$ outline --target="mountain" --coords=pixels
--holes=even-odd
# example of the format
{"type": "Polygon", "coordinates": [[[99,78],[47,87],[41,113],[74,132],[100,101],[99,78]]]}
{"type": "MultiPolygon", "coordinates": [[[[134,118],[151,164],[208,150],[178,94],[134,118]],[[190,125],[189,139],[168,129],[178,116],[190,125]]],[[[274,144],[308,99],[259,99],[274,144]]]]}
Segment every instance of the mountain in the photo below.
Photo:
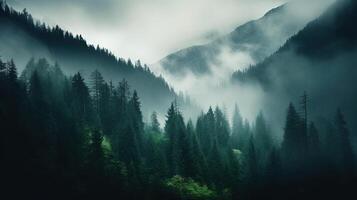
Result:
{"type": "MultiPolygon", "coordinates": [[[[184,76],[186,72],[191,72],[196,75],[203,75],[208,73],[212,73],[211,66],[228,67],[223,64],[227,61],[227,57],[230,59],[237,57],[237,62],[242,62],[241,54],[248,54],[244,57],[249,60],[240,64],[243,65],[249,65],[263,60],[274,52],[286,42],[286,40],[303,28],[306,24],[314,18],[317,12],[312,7],[303,12],[302,11],[306,7],[299,3],[289,3],[271,10],[258,20],[251,21],[238,27],[234,31],[207,44],[203,45],[195,46],[180,50],[171,54],[159,61],[158,65],[168,73],[177,76],[184,76]]],[[[234,66],[235,70],[239,67],[248,67],[246,66],[234,66]]]]}
{"type": "Polygon", "coordinates": [[[81,72],[88,81],[91,72],[97,69],[101,72],[106,80],[112,80],[115,85],[122,79],[126,79],[132,87],[138,91],[144,106],[144,111],[148,111],[148,108],[155,110],[166,112],[166,109],[173,100],[177,97],[173,90],[170,88],[163,78],[155,76],[147,67],[139,62],[133,63],[120,58],[116,58],[112,53],[105,49],[88,45],[86,41],[79,35],[75,36],[57,26],[51,28],[45,24],[34,20],[32,16],[25,10],[21,12],[16,11],[0,0],[0,55],[3,60],[10,59],[14,59],[20,71],[24,69],[26,64],[32,57],[37,58],[46,58],[52,63],[57,62],[66,74],[71,75],[77,72],[81,72]]]}
{"type": "Polygon", "coordinates": [[[339,0],[321,16],[307,25],[304,29],[287,41],[285,45],[274,54],[262,62],[246,70],[235,72],[232,77],[233,82],[240,84],[258,83],[266,91],[268,98],[266,102],[269,108],[275,112],[282,110],[281,106],[281,102],[287,103],[296,98],[305,91],[309,94],[311,115],[317,118],[321,115],[328,114],[339,106],[346,114],[347,121],[349,121],[354,131],[357,131],[357,125],[355,115],[357,111],[357,86],[355,83],[357,76],[357,29],[355,22],[357,19],[357,2],[353,0],[339,0]]]}

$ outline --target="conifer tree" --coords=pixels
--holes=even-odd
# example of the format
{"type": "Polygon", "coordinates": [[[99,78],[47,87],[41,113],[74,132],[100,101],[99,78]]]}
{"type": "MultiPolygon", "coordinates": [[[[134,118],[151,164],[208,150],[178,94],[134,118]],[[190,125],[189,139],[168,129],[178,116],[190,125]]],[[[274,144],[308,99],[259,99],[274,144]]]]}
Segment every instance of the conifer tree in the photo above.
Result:
{"type": "Polygon", "coordinates": [[[4,81],[6,76],[6,63],[4,63],[0,58],[0,81],[4,81]]]}
{"type": "Polygon", "coordinates": [[[160,124],[158,120],[157,113],[154,111],[151,115],[151,129],[153,132],[160,133],[161,129],[160,131],[160,124]]]}
{"type": "Polygon", "coordinates": [[[239,144],[244,131],[243,128],[243,120],[241,116],[237,105],[235,105],[232,121],[232,128],[231,143],[232,147],[236,149],[240,149],[242,148],[239,144]]]}
{"type": "Polygon", "coordinates": [[[345,118],[340,109],[338,109],[336,113],[335,119],[335,123],[336,129],[338,136],[338,144],[337,148],[339,148],[342,156],[341,161],[343,168],[343,170],[347,176],[349,176],[353,175],[355,168],[355,160],[354,155],[350,141],[350,135],[345,118]]]}
{"type": "Polygon", "coordinates": [[[88,87],[86,85],[83,78],[79,72],[73,76],[72,81],[72,94],[73,96],[72,100],[73,110],[75,110],[75,115],[80,122],[89,124],[92,113],[91,112],[92,107],[91,106],[91,101],[88,87]]]}
{"type": "Polygon", "coordinates": [[[249,176],[248,176],[250,181],[253,182],[257,181],[258,175],[258,166],[257,155],[255,146],[255,142],[253,136],[251,136],[249,140],[249,144],[247,156],[247,162],[248,166],[249,176]]]}
{"type": "Polygon", "coordinates": [[[225,177],[221,177],[223,176],[221,175],[224,169],[224,166],[221,153],[219,149],[218,142],[216,141],[214,141],[211,151],[209,155],[208,168],[209,166],[209,173],[211,180],[211,182],[215,184],[215,186],[219,189],[223,189],[225,184],[224,181],[225,177]]]}
{"type": "Polygon", "coordinates": [[[320,156],[321,152],[321,147],[320,143],[319,134],[316,128],[314,123],[312,121],[309,126],[308,133],[308,145],[309,155],[313,158],[311,159],[316,159],[320,156]]]}
{"type": "Polygon", "coordinates": [[[104,80],[101,74],[98,70],[96,70],[92,72],[91,77],[91,91],[93,103],[94,108],[97,114],[99,114],[100,110],[100,101],[101,91],[103,88],[104,80]]]}
{"type": "Polygon", "coordinates": [[[266,166],[266,172],[265,170],[266,176],[266,180],[267,184],[276,184],[279,182],[280,174],[282,174],[282,165],[279,151],[275,148],[273,148],[270,153],[270,154],[268,158],[268,162],[266,166]]]}
{"type": "Polygon", "coordinates": [[[208,157],[208,156],[211,151],[212,146],[217,137],[216,138],[215,117],[212,108],[210,107],[207,113],[200,118],[197,122],[197,131],[202,150],[206,157],[208,157]]]}
{"type": "Polygon", "coordinates": [[[103,136],[98,129],[94,129],[92,134],[91,137],[91,142],[89,146],[88,163],[90,170],[98,175],[102,175],[105,165],[105,156],[103,148],[102,149],[103,136]]]}
{"type": "Polygon", "coordinates": [[[260,112],[256,119],[255,124],[255,134],[256,148],[257,152],[258,160],[260,160],[260,164],[264,164],[273,145],[272,142],[271,134],[268,128],[268,126],[266,122],[262,112],[260,112]]]}
{"type": "Polygon", "coordinates": [[[287,116],[285,126],[283,139],[282,146],[282,152],[284,165],[286,165],[288,169],[297,170],[302,170],[304,161],[307,151],[307,138],[304,137],[304,132],[301,119],[292,103],[290,103],[287,113],[287,116]]]}
{"type": "Polygon", "coordinates": [[[18,79],[17,69],[15,64],[13,60],[11,59],[7,66],[7,74],[9,81],[11,85],[17,85],[17,77],[18,79]]]}
{"type": "Polygon", "coordinates": [[[139,146],[142,146],[143,144],[143,137],[142,135],[144,130],[143,129],[144,125],[143,123],[143,119],[141,110],[141,106],[139,98],[137,92],[134,90],[133,94],[129,102],[129,113],[131,116],[131,122],[134,129],[135,134],[138,141],[139,146]]]}
{"type": "Polygon", "coordinates": [[[228,147],[228,142],[230,134],[229,125],[227,120],[225,116],[221,110],[220,111],[219,107],[216,107],[215,112],[215,132],[216,138],[220,147],[228,147]]]}

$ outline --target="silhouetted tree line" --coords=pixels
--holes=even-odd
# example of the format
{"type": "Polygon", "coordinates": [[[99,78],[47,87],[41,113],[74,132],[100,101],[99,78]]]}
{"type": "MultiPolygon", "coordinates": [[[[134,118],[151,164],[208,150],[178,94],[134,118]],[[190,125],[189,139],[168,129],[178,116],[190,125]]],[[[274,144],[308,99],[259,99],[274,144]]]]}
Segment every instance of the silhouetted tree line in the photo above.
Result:
{"type": "MultiPolygon", "coordinates": [[[[37,56],[37,49],[46,48],[48,52],[47,58],[58,61],[61,65],[63,70],[67,73],[81,72],[83,77],[89,79],[90,72],[100,68],[102,75],[108,80],[112,80],[119,81],[124,78],[134,87],[140,92],[142,99],[146,106],[144,112],[152,112],[148,107],[163,112],[173,99],[179,98],[173,90],[161,76],[157,76],[149,69],[147,65],[137,61],[126,60],[115,56],[111,52],[106,49],[91,45],[86,42],[81,35],[75,35],[62,29],[58,26],[49,26],[41,22],[34,19],[25,9],[20,12],[12,8],[4,1],[0,0],[0,23],[6,28],[14,29],[16,32],[20,31],[37,41],[39,45],[30,50],[29,55],[37,56]],[[153,97],[161,97],[157,99],[153,97]]],[[[14,40],[18,36],[6,35],[10,41],[14,40]]],[[[5,46],[1,48],[5,51],[9,48],[5,46]]],[[[180,100],[182,104],[191,107],[184,102],[180,100]]],[[[17,46],[16,41],[14,41],[14,46],[17,46]]]]}
{"type": "Polygon", "coordinates": [[[57,47],[50,50],[54,51],[63,49],[67,50],[69,49],[74,52],[84,52],[83,50],[87,51],[89,48],[89,54],[100,57],[103,62],[109,65],[118,65],[126,70],[132,70],[134,66],[130,61],[126,61],[121,58],[117,59],[113,54],[106,49],[92,46],[93,45],[88,45],[81,35],[74,35],[71,33],[60,28],[59,26],[51,27],[45,24],[35,20],[25,9],[21,12],[19,12],[10,7],[6,2],[1,0],[0,3],[0,15],[1,19],[5,20],[9,20],[28,31],[35,38],[39,39],[46,44],[51,47],[57,47]],[[70,47],[72,48],[65,48],[70,47]]]}
{"type": "Polygon", "coordinates": [[[292,103],[288,107],[282,142],[273,136],[273,131],[262,112],[257,117],[252,125],[242,117],[236,105],[231,124],[226,116],[225,111],[217,107],[201,114],[194,125],[191,119],[186,123],[177,103],[173,102],[167,112],[165,124],[161,128],[156,112],[152,114],[150,123],[143,123],[140,100],[136,91],[131,89],[125,79],[118,83],[106,82],[98,70],[92,72],[90,80],[86,82],[80,73],[67,78],[62,72],[58,64],[51,65],[44,59],[31,59],[19,77],[14,61],[0,62],[0,143],[1,165],[0,169],[3,194],[10,194],[14,198],[22,196],[52,199],[73,198],[107,198],[112,197],[126,199],[259,199],[264,197],[271,199],[289,199],[329,197],[334,194],[348,195],[355,183],[355,157],[350,141],[350,134],[342,112],[338,109],[334,121],[321,123],[317,126],[308,120],[307,110],[297,111],[292,103]]]}

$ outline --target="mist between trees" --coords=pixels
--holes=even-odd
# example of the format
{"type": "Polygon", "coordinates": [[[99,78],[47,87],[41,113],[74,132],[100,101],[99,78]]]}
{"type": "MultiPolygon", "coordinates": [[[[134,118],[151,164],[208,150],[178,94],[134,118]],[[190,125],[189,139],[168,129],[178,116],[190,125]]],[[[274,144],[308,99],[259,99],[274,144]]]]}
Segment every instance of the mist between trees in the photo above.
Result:
{"type": "Polygon", "coordinates": [[[151,122],[144,124],[141,109],[140,94],[130,88],[125,79],[118,83],[106,82],[99,71],[95,69],[87,85],[80,72],[68,77],[63,74],[58,64],[52,65],[44,59],[36,60],[32,59],[18,78],[15,62],[0,62],[0,80],[1,174],[5,194],[10,194],[15,198],[24,195],[31,197],[56,199],[67,198],[86,198],[91,199],[109,197],[128,199],[259,199],[263,197],[278,199],[286,199],[293,195],[293,199],[305,198],[330,197],[341,193],[352,194],[355,181],[355,157],[351,145],[347,122],[341,110],[337,109],[334,120],[319,122],[319,128],[310,120],[306,105],[308,96],[305,92],[301,99],[302,104],[297,107],[288,104],[282,141],[276,139],[269,123],[269,114],[260,113],[252,124],[240,115],[238,105],[234,108],[232,120],[228,119],[220,107],[210,108],[200,114],[196,121],[190,120],[186,123],[177,103],[173,102],[167,112],[165,124],[161,127],[155,111],[151,117],[151,122]]]}

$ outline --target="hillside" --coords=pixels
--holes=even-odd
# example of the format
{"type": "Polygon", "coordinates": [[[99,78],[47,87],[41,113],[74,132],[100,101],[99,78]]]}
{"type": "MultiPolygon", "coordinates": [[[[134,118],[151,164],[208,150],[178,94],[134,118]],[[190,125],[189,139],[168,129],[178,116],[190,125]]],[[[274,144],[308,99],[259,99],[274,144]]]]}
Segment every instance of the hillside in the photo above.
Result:
{"type": "Polygon", "coordinates": [[[112,80],[115,85],[122,79],[128,80],[129,84],[140,93],[144,107],[144,111],[158,110],[164,112],[171,101],[176,98],[176,95],[167,84],[163,78],[157,77],[144,65],[139,62],[133,63],[120,58],[116,58],[112,53],[105,49],[88,45],[86,41],[79,35],[75,36],[69,32],[63,30],[59,27],[50,27],[45,24],[34,20],[32,16],[25,10],[21,12],[16,11],[4,3],[0,4],[0,55],[4,60],[13,59],[18,65],[20,71],[24,69],[26,64],[32,57],[37,58],[45,57],[52,63],[57,62],[66,74],[71,75],[77,72],[81,72],[87,80],[91,72],[97,69],[101,72],[106,80],[112,80]]]}
{"type": "MultiPolygon", "coordinates": [[[[314,8],[308,8],[305,15],[300,13],[303,6],[298,3],[289,3],[282,6],[272,9],[259,19],[251,21],[238,27],[232,32],[205,45],[190,47],[171,54],[159,61],[159,63],[164,70],[171,74],[184,76],[186,72],[191,72],[196,75],[203,75],[208,73],[212,73],[212,66],[226,67],[227,58],[232,59],[238,55],[237,62],[241,62],[240,54],[247,54],[251,61],[242,65],[245,65],[260,62],[273,53],[286,42],[286,40],[303,28],[308,22],[314,19],[315,15],[308,12],[314,8]]],[[[248,66],[234,66],[236,69],[248,66]]]]}
{"type": "Polygon", "coordinates": [[[287,43],[274,54],[261,63],[251,67],[247,70],[235,72],[232,77],[233,81],[239,84],[246,84],[255,82],[261,85],[265,90],[269,99],[267,102],[275,112],[279,110],[279,102],[298,97],[305,89],[310,96],[311,111],[312,115],[319,113],[318,116],[331,113],[327,113],[328,108],[339,107],[345,111],[350,123],[354,125],[353,129],[357,131],[354,114],[357,112],[357,107],[355,103],[357,99],[357,87],[354,83],[356,79],[357,70],[356,66],[357,62],[357,29],[354,23],[357,19],[357,5],[356,1],[350,0],[340,0],[332,6],[322,16],[308,24],[303,30],[287,41],[287,43]],[[323,99],[323,102],[317,102],[317,99],[323,99]]]}

